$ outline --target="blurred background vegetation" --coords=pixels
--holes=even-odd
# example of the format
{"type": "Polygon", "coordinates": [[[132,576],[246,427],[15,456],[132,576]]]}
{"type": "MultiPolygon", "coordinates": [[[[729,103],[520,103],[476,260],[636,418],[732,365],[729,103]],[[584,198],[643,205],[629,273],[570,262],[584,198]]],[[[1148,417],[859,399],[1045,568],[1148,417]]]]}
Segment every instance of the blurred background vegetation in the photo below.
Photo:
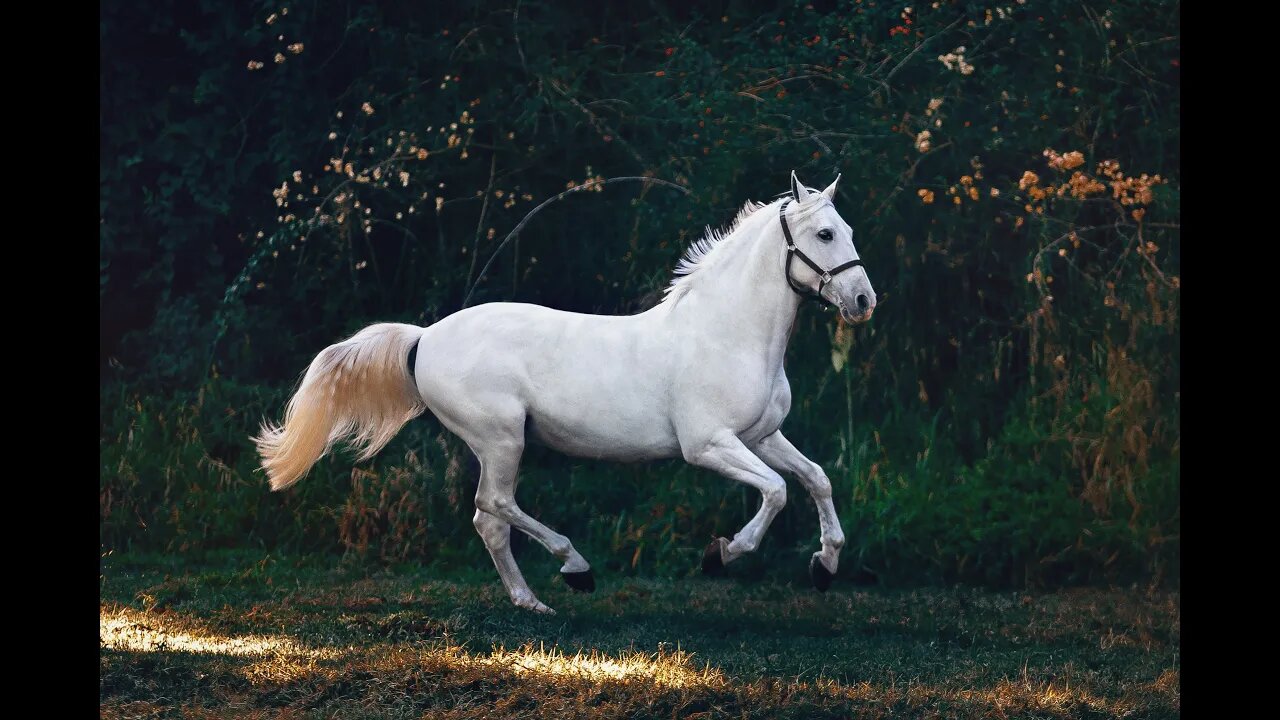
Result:
{"type": "MultiPolygon", "coordinates": [[[[475,468],[467,450],[430,418],[413,421],[373,462],[355,465],[347,453],[325,459],[290,493],[269,494],[249,438],[264,417],[278,417],[298,375],[322,348],[377,320],[429,324],[470,303],[513,300],[590,313],[635,313],[656,302],[682,249],[708,226],[727,223],[746,199],[768,200],[786,189],[789,171],[821,188],[842,172],[837,208],[852,226],[881,301],[873,322],[851,329],[812,304],[802,307],[786,362],[796,401],[783,430],[830,475],[848,539],[844,568],[869,570],[886,582],[1044,586],[1088,582],[1177,583],[1180,540],[1180,135],[1179,4],[1147,1],[871,2],[558,3],[522,0],[482,3],[160,1],[101,5],[100,326],[100,538],[104,550],[197,554],[231,548],[340,554],[368,562],[489,563],[470,521],[475,468]],[[511,229],[539,203],[584,180],[645,175],[672,181],[690,192],[628,181],[573,194],[541,211],[481,276],[479,271],[511,229]]],[[[754,492],[679,462],[622,467],[528,451],[519,496],[525,509],[569,537],[598,568],[619,574],[686,575],[712,534],[733,534],[759,505],[754,492]]],[[[797,487],[745,574],[801,573],[819,532],[813,505],[797,487]]]]}

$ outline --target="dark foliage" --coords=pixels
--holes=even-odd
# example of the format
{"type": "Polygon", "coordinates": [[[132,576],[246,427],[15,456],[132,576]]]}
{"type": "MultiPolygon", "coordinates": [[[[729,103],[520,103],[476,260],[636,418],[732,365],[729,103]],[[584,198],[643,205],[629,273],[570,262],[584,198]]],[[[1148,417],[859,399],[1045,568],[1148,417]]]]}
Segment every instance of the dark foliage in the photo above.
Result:
{"type": "MultiPolygon", "coordinates": [[[[469,525],[469,458],[432,420],[415,423],[375,461],[352,471],[349,457],[326,460],[289,496],[267,496],[248,438],[262,417],[277,416],[293,381],[318,350],[374,321],[432,322],[456,310],[474,286],[473,303],[512,299],[583,312],[632,313],[655,302],[680,251],[707,226],[727,222],[746,198],[767,199],[786,189],[790,170],[819,187],[843,173],[837,206],[852,226],[882,302],[873,322],[853,329],[813,307],[802,309],[787,361],[796,402],[784,429],[834,479],[851,560],[888,579],[1006,584],[1176,578],[1179,547],[1180,8],[1176,2],[1015,2],[989,10],[963,3],[481,3],[242,3],[200,2],[112,3],[101,7],[101,533],[104,546],[194,550],[246,545],[351,550],[383,558],[484,557],[469,525]],[[480,276],[502,239],[539,202],[586,180],[650,174],[690,190],[623,182],[572,195],[541,212],[480,276]]],[[[736,529],[758,502],[749,492],[673,463],[624,469],[531,453],[521,502],[616,572],[684,572],[712,532],[736,529]]],[[[816,517],[796,492],[761,552],[801,560],[816,544],[816,517]]]]}

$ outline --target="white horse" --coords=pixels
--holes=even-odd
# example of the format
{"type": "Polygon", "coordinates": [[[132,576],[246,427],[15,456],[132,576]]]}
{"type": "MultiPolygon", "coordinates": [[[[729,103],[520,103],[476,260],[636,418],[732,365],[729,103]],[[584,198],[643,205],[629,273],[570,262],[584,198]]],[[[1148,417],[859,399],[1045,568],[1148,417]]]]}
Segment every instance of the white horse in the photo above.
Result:
{"type": "Polygon", "coordinates": [[[526,441],[535,441],[570,455],[627,462],[678,457],[760,490],[763,501],[757,513],[732,539],[718,538],[704,552],[703,571],[711,575],[758,546],[768,526],[786,502],[786,485],[779,473],[794,474],[817,503],[821,548],[810,561],[811,580],[822,591],[830,585],[844,541],[826,472],[796,449],[779,430],[792,404],[783,358],[803,292],[834,304],[848,323],[866,322],[876,306],[876,296],[855,249],[851,231],[832,205],[838,179],[821,192],[803,186],[792,172],[790,196],[765,205],[748,201],[725,232],[710,231],[688,249],[661,304],[634,316],[604,316],[563,312],[531,304],[491,303],[465,309],[425,328],[406,324],[378,323],[322,351],[313,361],[286,409],[283,427],[266,424],[256,442],[273,491],[293,486],[339,439],[347,438],[365,460],[382,448],[405,423],[427,409],[472,449],[481,464],[474,522],[515,605],[552,614],[531,592],[508,545],[511,525],[528,534],[564,563],[560,571],[571,588],[589,592],[595,588],[589,565],[567,538],[526,514],[515,501],[517,472],[526,441]]]}

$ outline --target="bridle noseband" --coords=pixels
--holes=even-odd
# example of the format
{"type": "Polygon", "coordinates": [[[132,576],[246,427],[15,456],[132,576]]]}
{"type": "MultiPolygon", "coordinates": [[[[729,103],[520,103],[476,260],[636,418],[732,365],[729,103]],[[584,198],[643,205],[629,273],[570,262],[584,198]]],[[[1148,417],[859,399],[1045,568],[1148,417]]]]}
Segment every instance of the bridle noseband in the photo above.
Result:
{"type": "Polygon", "coordinates": [[[864,265],[861,259],[857,259],[847,262],[829,270],[825,270],[811,259],[801,250],[795,244],[786,219],[785,210],[792,200],[788,199],[781,204],[779,214],[782,229],[787,246],[787,259],[784,273],[790,287],[803,298],[814,298],[833,306],[837,307],[821,295],[823,288],[832,281],[835,276],[847,270],[864,265]],[[821,278],[816,292],[796,283],[790,272],[792,259],[797,256],[821,278]]]}

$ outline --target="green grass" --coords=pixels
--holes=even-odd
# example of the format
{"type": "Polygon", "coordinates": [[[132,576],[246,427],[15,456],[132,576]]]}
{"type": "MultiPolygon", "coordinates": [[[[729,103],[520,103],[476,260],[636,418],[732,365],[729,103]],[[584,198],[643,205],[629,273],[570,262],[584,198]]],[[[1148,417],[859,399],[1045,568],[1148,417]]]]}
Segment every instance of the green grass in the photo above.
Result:
{"type": "Polygon", "coordinates": [[[512,608],[486,558],[478,558],[475,572],[447,577],[416,567],[381,568],[309,558],[232,554],[207,558],[108,555],[103,561],[100,608],[102,717],[291,717],[296,718],[679,717],[1176,717],[1180,715],[1180,614],[1178,594],[1120,590],[1082,590],[1032,594],[949,588],[894,590],[837,585],[825,595],[799,585],[753,580],[662,580],[600,576],[595,594],[575,595],[557,578],[553,564],[531,551],[522,560],[533,589],[559,613],[546,618],[512,608]]]}

